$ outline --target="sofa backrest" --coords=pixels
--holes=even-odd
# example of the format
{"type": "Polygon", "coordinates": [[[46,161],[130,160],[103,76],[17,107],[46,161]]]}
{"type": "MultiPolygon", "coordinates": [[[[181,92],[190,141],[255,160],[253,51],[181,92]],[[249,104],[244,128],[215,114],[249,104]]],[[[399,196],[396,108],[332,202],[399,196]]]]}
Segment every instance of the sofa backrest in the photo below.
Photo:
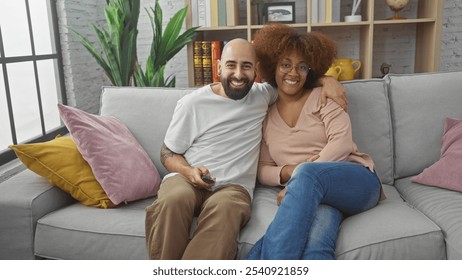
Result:
{"type": "Polygon", "coordinates": [[[440,158],[441,138],[443,133],[445,118],[449,117],[462,119],[462,72],[448,72],[446,73],[429,73],[402,75],[389,75],[385,78],[388,84],[391,109],[391,113],[394,136],[395,160],[394,165],[396,179],[415,175],[431,165],[440,158]]]}
{"type": "Polygon", "coordinates": [[[162,177],[168,173],[160,161],[160,150],[163,144],[165,134],[172,117],[173,112],[177,102],[180,98],[194,90],[193,88],[187,88],[183,89],[175,88],[147,88],[125,87],[102,87],[100,115],[113,116],[124,122],[137,140],[145,150],[155,165],[162,177]]]}
{"type": "Polygon", "coordinates": [[[370,155],[374,161],[376,167],[376,171],[382,182],[386,184],[393,184],[393,134],[392,130],[389,103],[386,84],[384,80],[380,79],[371,79],[369,80],[358,80],[343,82],[344,87],[346,88],[349,106],[348,111],[352,125],[353,140],[357,144],[359,151],[364,152],[370,155]]]}
{"type": "MultiPolygon", "coordinates": [[[[147,152],[162,176],[168,173],[160,161],[160,149],[163,143],[164,137],[172,116],[177,100],[194,90],[194,88],[146,88],[124,87],[103,87],[102,93],[100,114],[113,116],[125,123],[134,136],[147,152]]],[[[349,100],[349,112],[352,123],[354,141],[358,146],[360,151],[370,154],[374,160],[377,172],[383,183],[393,184],[393,167],[392,136],[389,105],[385,80],[377,79],[375,80],[363,80],[344,82],[349,100]]]]}

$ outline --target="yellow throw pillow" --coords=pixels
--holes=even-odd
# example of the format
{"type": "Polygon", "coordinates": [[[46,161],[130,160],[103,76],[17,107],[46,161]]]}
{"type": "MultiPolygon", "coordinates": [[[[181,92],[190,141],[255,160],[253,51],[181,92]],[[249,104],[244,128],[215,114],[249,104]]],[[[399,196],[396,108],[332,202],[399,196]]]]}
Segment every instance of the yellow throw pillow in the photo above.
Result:
{"type": "Polygon", "coordinates": [[[13,145],[9,146],[16,154],[25,166],[37,174],[44,177],[53,185],[68,193],[75,199],[84,205],[103,208],[111,208],[115,206],[109,199],[101,186],[95,178],[89,164],[84,160],[72,138],[70,137],[58,137],[50,141],[41,143],[23,144],[13,145]]]}

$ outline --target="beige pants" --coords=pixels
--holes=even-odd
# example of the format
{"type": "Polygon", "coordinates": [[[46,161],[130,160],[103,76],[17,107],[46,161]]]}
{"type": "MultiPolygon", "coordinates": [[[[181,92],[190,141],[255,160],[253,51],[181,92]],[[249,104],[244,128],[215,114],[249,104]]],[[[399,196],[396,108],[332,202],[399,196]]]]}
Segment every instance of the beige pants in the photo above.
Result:
{"type": "Polygon", "coordinates": [[[161,185],[157,200],[151,205],[146,208],[146,231],[147,247],[150,259],[234,259],[237,251],[237,237],[240,230],[250,219],[251,207],[251,201],[248,193],[242,186],[232,185],[223,187],[213,192],[192,187],[183,175],[176,175],[165,180],[161,185]],[[198,217],[197,227],[191,240],[189,238],[190,230],[194,215],[198,217]]]}

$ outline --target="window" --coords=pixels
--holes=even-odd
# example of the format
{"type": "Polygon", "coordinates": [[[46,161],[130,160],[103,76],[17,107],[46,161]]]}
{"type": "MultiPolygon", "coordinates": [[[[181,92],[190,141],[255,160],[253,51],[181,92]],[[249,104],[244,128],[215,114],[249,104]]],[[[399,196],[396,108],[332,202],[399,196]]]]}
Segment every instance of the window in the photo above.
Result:
{"type": "Polygon", "coordinates": [[[66,103],[61,53],[57,23],[56,0],[0,0],[0,166],[16,157],[7,147],[12,144],[45,141],[53,138],[58,134],[67,134],[66,128],[62,125],[57,108],[57,103],[66,103]]]}

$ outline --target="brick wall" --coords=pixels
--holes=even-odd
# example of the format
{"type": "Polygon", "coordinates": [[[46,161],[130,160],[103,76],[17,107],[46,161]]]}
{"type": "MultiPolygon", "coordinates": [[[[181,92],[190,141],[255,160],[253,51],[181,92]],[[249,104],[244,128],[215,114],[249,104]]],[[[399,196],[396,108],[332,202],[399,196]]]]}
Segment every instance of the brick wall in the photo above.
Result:
{"type": "MultiPolygon", "coordinates": [[[[80,32],[93,41],[97,41],[90,24],[104,25],[104,14],[105,0],[57,0],[60,33],[62,46],[66,85],[69,104],[90,112],[98,113],[101,85],[110,85],[103,72],[93,59],[73,35],[69,33],[67,27],[71,27],[80,32]]],[[[413,57],[415,26],[410,26],[396,28],[384,26],[379,28],[375,33],[380,35],[374,47],[374,63],[373,76],[379,76],[379,66],[383,61],[392,64],[392,71],[396,73],[411,73],[414,66],[413,57]]],[[[440,71],[451,71],[462,70],[462,2],[455,0],[445,0],[442,36],[441,62],[440,71]]],[[[145,9],[154,6],[154,0],[141,0],[141,10],[139,22],[138,49],[138,58],[143,67],[149,52],[152,35],[151,25],[145,9]]],[[[359,28],[339,28],[337,29],[325,29],[329,36],[338,41],[342,41],[342,47],[339,52],[339,56],[359,58],[359,28]]],[[[167,75],[175,74],[177,81],[177,87],[188,87],[188,74],[185,65],[187,58],[186,49],[183,49],[167,66],[167,75]]],[[[160,0],[160,4],[163,10],[164,25],[174,13],[185,5],[184,0],[160,0]]],[[[391,16],[391,12],[382,1],[376,1],[376,5],[380,6],[375,16],[382,18],[391,16]]],[[[412,0],[409,6],[402,11],[404,16],[412,17],[417,0],[412,0]]],[[[351,9],[349,1],[342,1],[342,14],[351,9]]]]}
{"type": "Polygon", "coordinates": [[[462,2],[455,0],[446,0],[445,3],[442,31],[441,59],[440,64],[440,71],[449,71],[462,70],[462,2]]]}
{"type": "Polygon", "coordinates": [[[89,112],[97,113],[99,106],[99,94],[101,91],[101,86],[108,83],[105,79],[104,73],[101,68],[81,44],[74,35],[70,33],[69,28],[73,29],[80,33],[94,42],[96,41],[96,36],[90,23],[100,24],[102,21],[103,12],[105,1],[83,0],[57,0],[57,7],[59,22],[59,27],[64,69],[65,83],[68,100],[68,104],[75,106],[89,112]]]}

